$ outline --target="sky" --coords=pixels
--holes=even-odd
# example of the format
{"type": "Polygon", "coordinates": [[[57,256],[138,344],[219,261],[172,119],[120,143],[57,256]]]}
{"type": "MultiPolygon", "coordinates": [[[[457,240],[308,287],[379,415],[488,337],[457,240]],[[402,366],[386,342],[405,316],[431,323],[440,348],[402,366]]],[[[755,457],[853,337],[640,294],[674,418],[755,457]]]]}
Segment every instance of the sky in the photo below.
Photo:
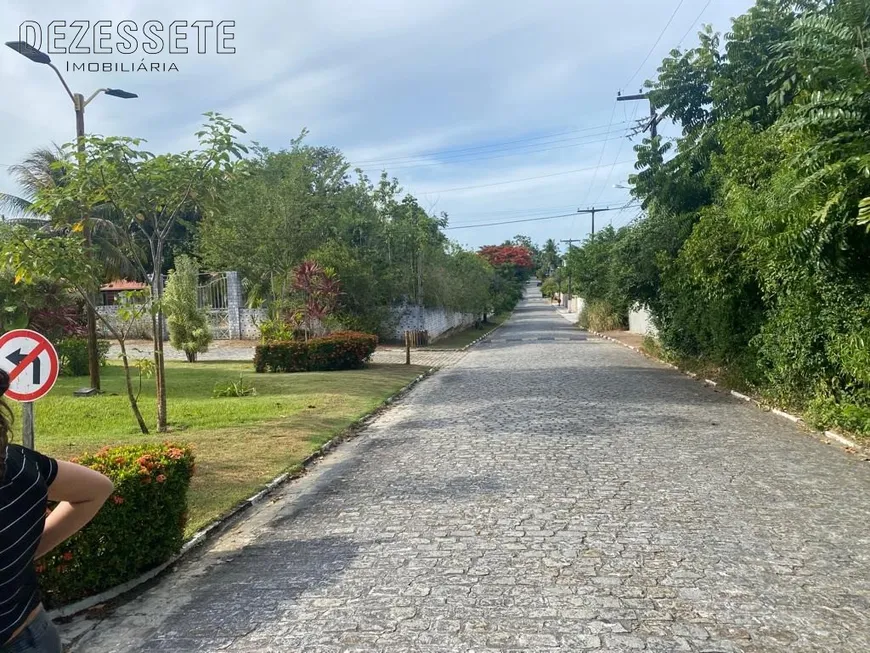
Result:
{"type": "MultiPolygon", "coordinates": [[[[119,88],[139,94],[136,100],[99,95],[85,110],[87,133],[142,137],[153,153],[194,148],[195,133],[205,111],[219,111],[245,127],[248,139],[281,150],[307,128],[306,144],[340,147],[350,162],[374,179],[385,169],[429,211],[448,213],[451,239],[473,248],[525,234],[537,243],[589,236],[590,215],[576,213],[578,208],[610,207],[615,210],[596,214],[596,228],[627,225],[638,213],[624,187],[633,168],[635,140],[627,139],[633,121],[650,113],[646,101],[616,102],[616,95],[637,93],[672,47],[693,45],[702,23],[727,33],[731,18],[748,10],[753,0],[474,0],[295,0],[291,2],[188,2],[111,0],[78,2],[6,0],[0,6],[1,41],[19,40],[19,24],[34,20],[46,51],[52,38],[48,23],[65,20],[67,28],[56,28],[52,59],[73,91],[89,96],[97,87],[119,88]],[[138,35],[134,51],[126,55],[118,49],[119,30],[138,35]],[[148,53],[142,33],[156,30],[164,39],[148,53]],[[170,24],[175,22],[187,41],[171,40],[170,24]],[[94,33],[110,37],[96,42],[109,52],[95,52],[94,33]],[[84,32],[70,23],[89,20],[84,32]],[[82,53],[62,52],[76,45],[82,53]]],[[[73,105],[51,68],[30,61],[5,46],[0,53],[0,192],[18,191],[5,170],[39,146],[72,141],[76,132],[73,105]]],[[[678,135],[673,125],[661,125],[663,136],[678,135]]]]}

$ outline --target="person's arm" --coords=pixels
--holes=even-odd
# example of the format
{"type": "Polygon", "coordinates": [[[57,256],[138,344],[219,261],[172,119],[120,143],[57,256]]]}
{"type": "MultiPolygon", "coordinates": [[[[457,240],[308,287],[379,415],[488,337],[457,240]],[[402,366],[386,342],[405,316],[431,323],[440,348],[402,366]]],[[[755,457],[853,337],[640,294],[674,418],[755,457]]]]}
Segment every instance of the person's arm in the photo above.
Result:
{"type": "Polygon", "coordinates": [[[46,519],[42,537],[35,555],[36,559],[43,556],[84,527],[96,514],[114,490],[113,482],[103,475],[91,469],[73,463],[57,461],[57,474],[50,486],[48,492],[48,500],[60,502],[46,519]]]}

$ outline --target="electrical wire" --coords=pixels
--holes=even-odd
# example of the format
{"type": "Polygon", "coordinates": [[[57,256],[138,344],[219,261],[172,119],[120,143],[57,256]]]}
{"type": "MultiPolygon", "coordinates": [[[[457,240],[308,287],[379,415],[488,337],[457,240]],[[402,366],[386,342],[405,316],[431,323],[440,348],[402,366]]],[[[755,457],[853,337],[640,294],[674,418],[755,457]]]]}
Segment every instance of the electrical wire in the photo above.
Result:
{"type": "MultiPolygon", "coordinates": [[[[622,151],[625,142],[628,138],[627,134],[620,141],[619,147],[613,163],[610,168],[606,179],[598,195],[592,204],[598,203],[611,178],[617,162],[622,151]]],[[[637,113],[639,109],[639,105],[635,104],[631,122],[634,122],[637,113]]]]}
{"type": "MultiPolygon", "coordinates": [[[[462,224],[455,226],[448,225],[445,229],[460,229],[486,227],[520,223],[542,221],[561,218],[565,217],[576,216],[577,212],[563,214],[531,218],[527,218],[515,220],[492,222],[473,224],[462,224]]],[[[630,205],[635,200],[633,199],[621,207],[602,207],[600,211],[615,210],[622,211],[630,205]]]]}
{"type": "MultiPolygon", "coordinates": [[[[601,143],[604,143],[622,138],[622,134],[619,135],[597,140],[587,141],[566,145],[536,149],[525,149],[487,156],[481,156],[470,158],[459,158],[450,160],[390,167],[389,171],[403,170],[436,166],[440,166],[450,164],[474,162],[515,156],[533,154],[565,149],[568,149],[601,143]]],[[[366,168],[362,169],[371,171],[381,168],[366,168]]],[[[598,134],[597,136],[610,136],[607,134],[598,134]]]]}
{"type": "Polygon", "coordinates": [[[445,227],[445,230],[450,230],[485,227],[531,222],[548,220],[572,216],[576,216],[576,212],[566,213],[567,214],[522,219],[506,221],[495,222],[475,224],[464,224],[456,226],[449,226],[445,227]]]}
{"type": "MultiPolygon", "coordinates": [[[[559,213],[563,213],[567,214],[576,213],[576,209],[572,206],[554,207],[549,210],[534,209],[520,210],[512,210],[501,213],[497,212],[474,212],[473,217],[466,217],[457,221],[456,216],[449,216],[451,226],[464,225],[479,222],[484,219],[499,219],[508,220],[516,218],[529,218],[546,217],[553,214],[559,213]]],[[[614,198],[609,204],[617,204],[625,200],[623,198],[614,198]]]]}
{"type": "MultiPolygon", "coordinates": [[[[437,194],[498,186],[528,181],[584,172],[595,169],[594,166],[585,168],[570,170],[543,175],[491,183],[485,184],[435,190],[419,192],[419,195],[437,194]]],[[[635,163],[632,161],[617,162],[617,165],[627,163],[635,163]]]]}
{"type": "Polygon", "coordinates": [[[667,30],[669,28],[682,5],[684,4],[685,0],[680,0],[676,8],[670,17],[668,21],[644,59],[630,78],[623,86],[625,90],[629,85],[641,71],[653,53],[663,37],[667,30]]]}
{"type": "MultiPolygon", "coordinates": [[[[364,160],[354,162],[350,165],[359,166],[362,164],[375,164],[395,162],[410,159],[415,159],[427,157],[438,156],[460,152],[464,152],[499,147],[512,144],[557,137],[575,133],[594,131],[605,127],[603,124],[598,126],[576,129],[544,135],[494,143],[486,145],[474,146],[464,148],[434,151],[424,152],[413,155],[408,155],[396,157],[387,157],[364,160]]],[[[609,129],[613,125],[607,125],[609,129]]]]}
{"type": "Polygon", "coordinates": [[[708,1],[696,18],[682,37],[678,43],[677,48],[680,48],[685,40],[689,35],[691,31],[695,28],[705,12],[709,8],[713,1],[714,0],[708,0],[708,1]]]}
{"type": "MultiPolygon", "coordinates": [[[[587,191],[581,204],[581,205],[585,204],[591,191],[592,186],[594,186],[597,176],[598,170],[601,166],[606,148],[606,141],[602,146],[595,172],[592,180],[587,188],[587,191]]],[[[618,102],[615,99],[613,105],[609,123],[612,124],[618,102]]]]}

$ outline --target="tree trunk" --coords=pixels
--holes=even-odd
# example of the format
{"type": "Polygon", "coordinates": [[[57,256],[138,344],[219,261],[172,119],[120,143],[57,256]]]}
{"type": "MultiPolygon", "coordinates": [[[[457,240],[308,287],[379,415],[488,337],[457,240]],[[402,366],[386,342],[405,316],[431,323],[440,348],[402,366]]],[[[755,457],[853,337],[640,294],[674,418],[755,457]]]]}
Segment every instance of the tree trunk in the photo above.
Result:
{"type": "Polygon", "coordinates": [[[130,372],[128,359],[124,339],[118,339],[122,354],[122,359],[125,376],[126,387],[130,405],[140,429],[143,434],[148,434],[149,432],[146,424],[139,409],[137,400],[134,394],[130,372]]]}
{"type": "MultiPolygon", "coordinates": [[[[103,322],[107,329],[115,338],[121,348],[123,365],[125,376],[125,381],[129,402],[140,429],[143,434],[148,434],[149,432],[139,409],[137,399],[133,392],[128,359],[125,346],[126,332],[119,333],[111,324],[111,323],[94,310],[94,315],[103,322]]],[[[78,287],[77,290],[84,300],[87,306],[94,309],[86,293],[78,287]]]]}
{"type": "Polygon", "coordinates": [[[161,304],[163,289],[161,269],[162,269],[162,255],[163,243],[159,241],[155,249],[152,282],[152,288],[153,298],[156,303],[156,309],[152,314],[152,319],[154,338],[155,377],[157,406],[157,431],[162,433],[167,431],[167,417],[163,328],[163,310],[161,304]]]}

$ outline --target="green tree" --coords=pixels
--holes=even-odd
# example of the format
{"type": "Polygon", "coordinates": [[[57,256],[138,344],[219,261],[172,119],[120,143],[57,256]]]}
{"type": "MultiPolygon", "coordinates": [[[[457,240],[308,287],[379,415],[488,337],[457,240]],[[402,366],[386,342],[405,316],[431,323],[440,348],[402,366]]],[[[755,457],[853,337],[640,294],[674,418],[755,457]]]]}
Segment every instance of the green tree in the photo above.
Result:
{"type": "Polygon", "coordinates": [[[163,260],[169,236],[178,219],[192,210],[213,211],[219,206],[234,173],[234,161],[248,150],[238,142],[236,134],[245,130],[219,114],[207,113],[207,122],[197,134],[201,149],[174,154],[155,155],[140,148],[141,139],[124,137],[90,138],[82,140],[86,151],[78,157],[81,163],[75,167],[66,165],[65,185],[40,191],[35,207],[48,214],[90,215],[95,207],[110,205],[125,238],[126,251],[144,278],[149,279],[155,308],[152,315],[157,401],[157,428],[161,433],[167,430],[165,365],[161,327],[163,320],[163,260]],[[140,254],[142,247],[149,253],[144,257],[140,254]]]}
{"type": "Polygon", "coordinates": [[[207,313],[198,307],[198,285],[199,271],[196,262],[188,256],[182,255],[175,258],[175,266],[168,276],[163,302],[163,308],[166,316],[170,340],[173,347],[184,352],[188,362],[195,362],[199,353],[205,353],[212,339],[207,313]]]}
{"type": "Polygon", "coordinates": [[[79,237],[40,234],[20,225],[0,241],[2,259],[5,267],[13,272],[15,286],[40,290],[40,279],[62,279],[85,303],[89,303],[97,316],[119,344],[125,377],[125,383],[130,406],[141,432],[147,435],[148,429],[138,405],[138,394],[134,393],[126,344],[131,329],[139,317],[151,309],[150,297],[147,292],[138,294],[126,293],[121,296],[118,315],[122,319],[118,326],[96,311],[93,302],[95,288],[99,281],[100,269],[86,250],[87,244],[79,237]]]}

